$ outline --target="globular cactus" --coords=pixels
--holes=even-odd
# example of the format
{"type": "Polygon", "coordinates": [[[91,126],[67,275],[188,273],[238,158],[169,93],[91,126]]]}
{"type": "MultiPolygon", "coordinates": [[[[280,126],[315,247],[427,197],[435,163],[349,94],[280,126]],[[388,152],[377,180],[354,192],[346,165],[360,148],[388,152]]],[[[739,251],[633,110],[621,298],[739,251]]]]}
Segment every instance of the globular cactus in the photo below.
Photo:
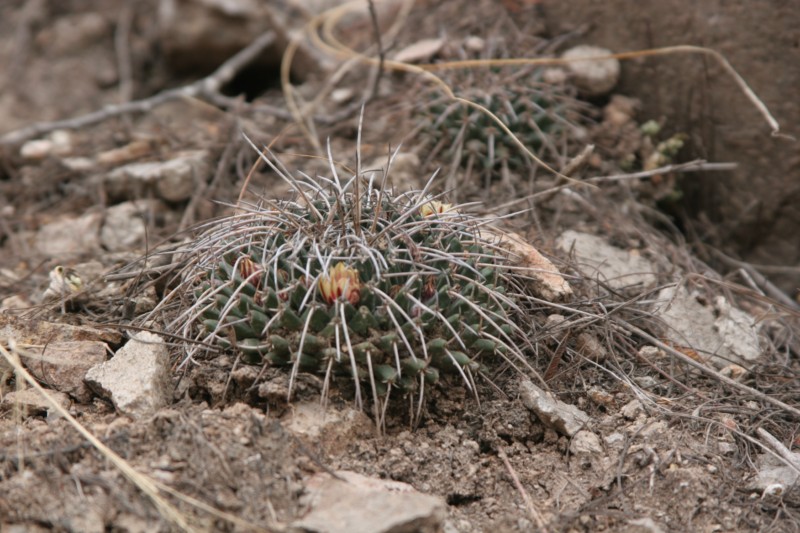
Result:
{"type": "Polygon", "coordinates": [[[177,291],[194,296],[172,324],[173,329],[183,324],[182,335],[238,353],[245,363],[284,366],[291,372],[290,391],[299,371],[323,375],[327,387],[334,375],[347,375],[355,381],[357,402],[362,402],[362,387],[368,387],[376,401],[394,389],[420,393],[447,372],[460,374],[469,387],[474,388],[474,377],[490,360],[524,361],[521,330],[512,319],[520,311],[513,293],[516,281],[504,267],[506,256],[484,237],[486,221],[435,199],[422,191],[396,194],[357,175],[342,185],[338,178],[297,181],[283,174],[293,184],[298,197],[293,201],[265,202],[212,224],[191,246],[196,250],[177,291]]]}
{"type": "MultiPolygon", "coordinates": [[[[486,186],[504,172],[519,171],[532,163],[510,135],[482,110],[455,101],[435,91],[429,102],[423,106],[418,114],[419,128],[427,142],[432,156],[440,154],[442,150],[456,161],[468,175],[476,174],[482,177],[486,186]]],[[[487,109],[503,122],[519,141],[534,153],[541,154],[544,149],[555,150],[562,148],[561,136],[571,134],[578,116],[579,105],[564,87],[543,84],[533,76],[526,80],[509,81],[487,74],[491,81],[458,92],[459,96],[487,109]]]]}

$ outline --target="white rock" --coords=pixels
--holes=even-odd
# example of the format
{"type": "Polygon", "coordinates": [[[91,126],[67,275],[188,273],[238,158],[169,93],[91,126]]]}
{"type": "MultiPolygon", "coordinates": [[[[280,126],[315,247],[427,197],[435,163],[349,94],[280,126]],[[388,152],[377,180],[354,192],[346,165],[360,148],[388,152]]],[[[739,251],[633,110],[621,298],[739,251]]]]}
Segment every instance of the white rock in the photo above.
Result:
{"type": "Polygon", "coordinates": [[[603,449],[599,437],[593,432],[585,430],[581,430],[574,435],[570,443],[570,452],[574,455],[599,455],[603,453],[603,449]]]}
{"type": "Polygon", "coordinates": [[[30,160],[39,160],[43,159],[51,154],[53,150],[53,142],[48,139],[36,139],[34,140],[28,141],[23,144],[20,149],[20,155],[24,158],[30,160]]]}
{"type": "Polygon", "coordinates": [[[74,172],[86,172],[93,169],[95,166],[95,162],[93,159],[86,157],[68,157],[61,160],[61,163],[68,169],[74,172]]]}
{"type": "Polygon", "coordinates": [[[638,399],[634,399],[627,403],[620,411],[625,418],[629,420],[633,420],[638,417],[639,414],[643,412],[643,408],[642,404],[638,399]]]}
{"type": "Polygon", "coordinates": [[[154,214],[165,209],[161,201],[150,199],[122,203],[108,208],[100,234],[100,242],[107,250],[114,252],[128,250],[144,242],[147,235],[147,220],[152,219],[154,214]]]}
{"type": "Polygon", "coordinates": [[[338,104],[343,104],[351,100],[354,95],[354,91],[350,88],[344,87],[346,88],[338,88],[332,91],[330,96],[332,101],[338,104]]]}
{"type": "Polygon", "coordinates": [[[627,251],[610,245],[602,238],[594,235],[568,230],[561,234],[556,241],[556,246],[563,251],[568,253],[573,251],[578,262],[577,267],[585,276],[599,279],[615,289],[623,289],[630,286],[645,287],[652,285],[657,281],[654,266],[636,250],[627,251]]]}
{"type": "Polygon", "coordinates": [[[659,292],[658,298],[661,303],[653,310],[666,326],[664,337],[675,345],[688,347],[698,352],[701,357],[709,360],[718,368],[723,368],[734,362],[744,366],[758,359],[761,353],[760,347],[759,329],[754,319],[746,313],[731,306],[723,296],[718,297],[713,307],[705,305],[698,301],[696,293],[690,293],[682,286],[665,288],[659,292]]]}
{"type": "Polygon", "coordinates": [[[417,492],[413,487],[404,483],[366,477],[353,472],[339,471],[336,478],[324,473],[314,475],[306,485],[307,494],[305,500],[310,510],[302,519],[292,524],[297,530],[316,533],[401,533],[410,532],[433,533],[442,531],[448,508],[442,498],[417,492]]]}
{"type": "Polygon", "coordinates": [[[483,51],[485,49],[486,43],[484,39],[478,36],[469,36],[464,39],[464,48],[472,52],[478,53],[483,51]]]}
{"type": "Polygon", "coordinates": [[[428,61],[441,50],[445,42],[444,38],[431,38],[418,41],[398,51],[394,57],[394,60],[399,62],[414,63],[428,61]]]}
{"type": "Polygon", "coordinates": [[[572,437],[586,426],[591,419],[588,415],[576,407],[553,398],[547,393],[528,380],[521,380],[520,385],[520,396],[525,407],[532,411],[542,422],[562,434],[572,437]]]}
{"type": "Polygon", "coordinates": [[[53,153],[58,156],[67,156],[73,151],[73,134],[67,130],[55,130],[50,134],[50,138],[53,144],[53,153]]]}
{"type": "Polygon", "coordinates": [[[43,254],[56,259],[60,262],[68,258],[100,252],[99,233],[102,217],[101,213],[88,213],[78,218],[61,218],[45,225],[40,228],[35,239],[36,248],[43,254]]]}
{"type": "Polygon", "coordinates": [[[40,160],[52,155],[61,156],[67,155],[71,153],[73,148],[72,135],[69,131],[63,130],[56,130],[49,134],[47,138],[28,141],[23,144],[20,149],[20,155],[24,158],[30,160],[40,160]]]}
{"type": "MultiPolygon", "coordinates": [[[[757,456],[756,463],[758,470],[756,477],[752,482],[751,487],[760,490],[765,491],[776,485],[780,485],[784,487],[791,487],[800,481],[800,475],[795,468],[788,465],[783,461],[770,454],[762,454],[757,456]]],[[[795,459],[794,463],[800,466],[800,453],[792,453],[795,459]]]]}
{"type": "Polygon", "coordinates": [[[609,447],[615,449],[621,449],[624,445],[626,441],[626,438],[624,434],[620,432],[614,432],[604,438],[605,444],[609,447]]]}
{"type": "Polygon", "coordinates": [[[567,50],[561,57],[572,60],[566,64],[578,89],[589,96],[599,96],[609,93],[618,82],[620,74],[620,65],[619,60],[612,58],[595,60],[591,59],[579,60],[583,58],[591,58],[611,55],[612,51],[600,47],[584,45],[580,45],[567,50]]]}
{"type": "Polygon", "coordinates": [[[115,355],[112,359],[90,369],[86,376],[86,382],[101,395],[111,399],[115,406],[121,413],[137,418],[150,416],[170,402],[171,396],[171,388],[169,366],[169,352],[161,336],[147,332],[138,332],[115,355]]]}
{"type": "Polygon", "coordinates": [[[210,175],[211,169],[207,162],[208,152],[199,150],[183,152],[166,161],[133,163],[118,168],[109,173],[106,179],[110,195],[114,197],[126,197],[130,198],[143,196],[143,191],[150,187],[154,188],[161,198],[173,202],[183,201],[191,197],[199,183],[206,181],[210,175]]]}

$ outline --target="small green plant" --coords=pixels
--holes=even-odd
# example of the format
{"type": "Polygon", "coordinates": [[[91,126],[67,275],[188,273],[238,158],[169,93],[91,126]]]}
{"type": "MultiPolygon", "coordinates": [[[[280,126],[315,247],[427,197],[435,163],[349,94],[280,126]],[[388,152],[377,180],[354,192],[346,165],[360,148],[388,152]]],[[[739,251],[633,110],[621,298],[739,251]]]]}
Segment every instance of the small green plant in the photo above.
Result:
{"type": "MultiPolygon", "coordinates": [[[[470,177],[474,173],[482,177],[484,185],[488,187],[492,180],[510,171],[518,171],[530,166],[531,162],[515,141],[484,111],[455,102],[435,91],[419,113],[420,128],[430,147],[431,158],[444,150],[470,177]]],[[[536,154],[548,150],[557,155],[563,144],[561,137],[574,129],[573,121],[577,115],[578,104],[563,87],[544,84],[533,74],[524,79],[503,80],[499,76],[486,73],[487,79],[481,84],[459,92],[459,96],[484,107],[501,120],[523,145],[536,154]]]]}
{"type": "Polygon", "coordinates": [[[324,394],[336,375],[350,376],[354,383],[357,404],[362,405],[364,386],[370,390],[376,406],[386,401],[392,390],[418,393],[421,406],[425,387],[439,382],[443,373],[459,374],[469,388],[475,389],[475,377],[490,361],[505,360],[514,366],[527,364],[522,347],[526,339],[514,320],[520,311],[518,294],[521,285],[506,267],[506,256],[486,236],[486,221],[430,196],[425,190],[397,194],[363,176],[351,176],[343,183],[331,163],[332,177],[296,180],[264,158],[296,190],[296,200],[264,202],[209,225],[192,243],[193,254],[175,294],[191,295],[183,300],[183,309],[166,327],[200,343],[190,346],[189,359],[206,345],[237,352],[244,363],[285,367],[290,371],[290,392],[300,371],[325,376],[324,394]]]}

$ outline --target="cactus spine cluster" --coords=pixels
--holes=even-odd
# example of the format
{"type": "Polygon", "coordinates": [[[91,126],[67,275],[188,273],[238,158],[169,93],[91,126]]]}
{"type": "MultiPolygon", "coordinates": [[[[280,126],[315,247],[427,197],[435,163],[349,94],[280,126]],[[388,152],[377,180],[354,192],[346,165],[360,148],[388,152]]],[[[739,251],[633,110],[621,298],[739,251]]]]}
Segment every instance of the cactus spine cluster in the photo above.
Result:
{"type": "Polygon", "coordinates": [[[521,333],[510,317],[519,309],[509,290],[514,288],[503,266],[505,256],[481,235],[486,221],[467,214],[420,191],[397,194],[357,175],[342,184],[332,165],[333,178],[299,181],[281,173],[296,188],[296,200],[264,203],[212,224],[193,244],[198,252],[183,274],[182,291],[194,295],[190,303],[173,322],[173,327],[183,323],[183,335],[238,353],[245,363],[284,366],[291,372],[291,385],[300,371],[323,375],[327,386],[334,375],[348,375],[355,381],[357,403],[362,401],[362,387],[367,387],[376,401],[396,389],[421,392],[447,372],[460,374],[469,388],[474,387],[474,378],[488,359],[525,360],[517,344],[521,333]]]}

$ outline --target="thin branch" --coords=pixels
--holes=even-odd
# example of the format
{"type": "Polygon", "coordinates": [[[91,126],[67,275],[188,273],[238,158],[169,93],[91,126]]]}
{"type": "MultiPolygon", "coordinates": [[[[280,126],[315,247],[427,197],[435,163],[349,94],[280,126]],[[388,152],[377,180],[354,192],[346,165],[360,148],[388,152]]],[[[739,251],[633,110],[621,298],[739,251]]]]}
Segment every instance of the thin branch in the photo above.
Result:
{"type": "Polygon", "coordinates": [[[16,144],[58,129],[77,129],[104,121],[114,117],[130,113],[145,113],[167,101],[182,98],[206,98],[212,101],[223,96],[220,91],[240,70],[249,64],[263,52],[275,39],[274,32],[267,32],[256,39],[249,45],[230,58],[210,75],[191,84],[167,90],[145,99],[119,104],[108,105],[101,109],[81,116],[58,121],[37,123],[6,134],[0,137],[0,145],[16,144]]]}

